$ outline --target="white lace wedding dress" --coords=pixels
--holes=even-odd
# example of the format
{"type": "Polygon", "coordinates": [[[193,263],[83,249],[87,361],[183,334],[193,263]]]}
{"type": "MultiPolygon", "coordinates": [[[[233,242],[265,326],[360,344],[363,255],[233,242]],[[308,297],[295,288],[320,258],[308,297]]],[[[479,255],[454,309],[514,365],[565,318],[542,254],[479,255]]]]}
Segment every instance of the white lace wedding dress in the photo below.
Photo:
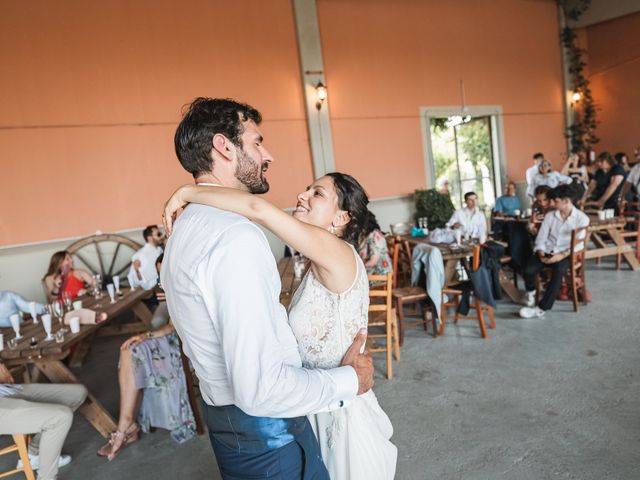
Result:
{"type": "MultiPolygon", "coordinates": [[[[369,296],[369,286],[365,268],[358,254],[353,250],[358,273],[353,284],[345,293],[338,294],[331,292],[318,281],[310,268],[293,297],[289,309],[289,321],[298,343],[303,365],[308,368],[330,369],[339,366],[344,355],[359,330],[367,327],[369,296]]],[[[393,432],[391,422],[380,406],[372,390],[354,399],[347,407],[332,412],[310,415],[309,419],[319,443],[323,459],[332,480],[385,480],[394,478],[398,450],[389,440],[393,432]]]]}

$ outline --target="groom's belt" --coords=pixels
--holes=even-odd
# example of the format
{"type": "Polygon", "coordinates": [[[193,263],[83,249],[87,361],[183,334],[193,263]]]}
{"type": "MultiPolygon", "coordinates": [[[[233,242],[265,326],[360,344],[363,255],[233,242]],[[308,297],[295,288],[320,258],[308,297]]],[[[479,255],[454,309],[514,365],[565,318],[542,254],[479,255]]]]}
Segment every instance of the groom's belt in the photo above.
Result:
{"type": "Polygon", "coordinates": [[[207,422],[210,433],[214,438],[230,448],[245,451],[263,451],[269,449],[278,449],[294,441],[295,437],[302,433],[308,422],[307,417],[287,418],[289,419],[250,416],[234,405],[218,407],[207,405],[207,422]]]}

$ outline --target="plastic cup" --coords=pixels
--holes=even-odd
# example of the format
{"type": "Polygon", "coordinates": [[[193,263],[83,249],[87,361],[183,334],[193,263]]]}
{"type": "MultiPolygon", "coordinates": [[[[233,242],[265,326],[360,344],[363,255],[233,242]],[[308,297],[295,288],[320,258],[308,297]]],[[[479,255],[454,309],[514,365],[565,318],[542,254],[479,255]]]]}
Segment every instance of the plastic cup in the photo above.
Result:
{"type": "Polygon", "coordinates": [[[514,212],[514,216],[519,217],[521,213],[521,210],[519,209],[515,209],[514,212]]]}
{"type": "Polygon", "coordinates": [[[120,280],[119,276],[115,276],[111,278],[115,287],[116,293],[120,294],[120,280]]]}
{"type": "Polygon", "coordinates": [[[111,303],[113,304],[116,303],[115,294],[115,286],[111,283],[107,285],[107,290],[109,295],[111,299],[111,303]]]}
{"type": "Polygon", "coordinates": [[[77,310],[81,309],[83,305],[81,300],[77,300],[73,302],[73,310],[77,310]]]}
{"type": "Polygon", "coordinates": [[[69,320],[70,329],[72,333],[79,333],[80,331],[80,318],[78,317],[71,317],[69,320]]]}
{"type": "Polygon", "coordinates": [[[50,314],[45,314],[41,316],[41,318],[44,329],[47,334],[46,340],[49,341],[53,339],[53,337],[51,334],[51,329],[52,319],[50,314]]]}
{"type": "Polygon", "coordinates": [[[598,220],[602,221],[606,219],[607,218],[607,214],[606,211],[602,210],[601,210],[597,212],[598,214],[598,220]]]}
{"type": "Polygon", "coordinates": [[[3,334],[1,332],[0,334],[0,350],[1,352],[4,348],[3,334]]]}
{"type": "Polygon", "coordinates": [[[33,301],[29,303],[29,308],[33,323],[36,324],[38,323],[37,316],[36,306],[36,302],[33,302],[33,301]]]}

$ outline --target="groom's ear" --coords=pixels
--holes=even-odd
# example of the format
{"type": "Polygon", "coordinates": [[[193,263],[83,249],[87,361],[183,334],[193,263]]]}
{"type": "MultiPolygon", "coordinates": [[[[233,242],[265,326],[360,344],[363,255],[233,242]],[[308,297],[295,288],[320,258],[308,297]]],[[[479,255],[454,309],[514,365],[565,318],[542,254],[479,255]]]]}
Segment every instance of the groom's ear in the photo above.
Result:
{"type": "Polygon", "coordinates": [[[225,135],[218,133],[213,136],[212,141],[212,146],[214,151],[225,160],[232,161],[234,160],[236,152],[236,147],[225,135]]]}

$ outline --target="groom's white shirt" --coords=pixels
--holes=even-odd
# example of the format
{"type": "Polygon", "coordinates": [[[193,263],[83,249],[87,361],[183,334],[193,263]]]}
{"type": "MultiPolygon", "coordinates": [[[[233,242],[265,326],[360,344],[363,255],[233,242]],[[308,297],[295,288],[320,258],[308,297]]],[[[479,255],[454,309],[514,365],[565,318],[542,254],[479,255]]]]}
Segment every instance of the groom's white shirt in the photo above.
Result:
{"type": "Polygon", "coordinates": [[[286,311],[279,301],[281,285],[276,263],[263,231],[245,217],[211,207],[191,203],[177,221],[166,248],[160,279],[166,292],[170,316],[183,343],[183,349],[193,363],[204,401],[212,406],[235,405],[249,415],[288,418],[330,409],[356,397],[359,381],[354,369],[348,366],[327,370],[303,370],[296,340],[289,326],[286,311]]]}

